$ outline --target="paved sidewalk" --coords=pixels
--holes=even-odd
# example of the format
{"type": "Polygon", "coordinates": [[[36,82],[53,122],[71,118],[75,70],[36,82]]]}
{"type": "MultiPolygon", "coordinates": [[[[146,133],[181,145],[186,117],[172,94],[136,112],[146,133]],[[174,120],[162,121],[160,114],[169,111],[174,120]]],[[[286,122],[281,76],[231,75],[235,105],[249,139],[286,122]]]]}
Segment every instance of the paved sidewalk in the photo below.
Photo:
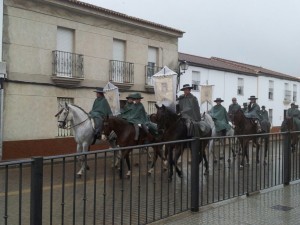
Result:
{"type": "Polygon", "coordinates": [[[241,225],[296,225],[300,225],[300,182],[292,183],[288,186],[281,186],[258,193],[249,197],[244,196],[214,204],[200,208],[200,212],[194,213],[190,212],[190,211],[179,214],[164,220],[152,224],[154,225],[167,224],[178,225],[199,224],[218,225],[216,224],[241,225]]]}

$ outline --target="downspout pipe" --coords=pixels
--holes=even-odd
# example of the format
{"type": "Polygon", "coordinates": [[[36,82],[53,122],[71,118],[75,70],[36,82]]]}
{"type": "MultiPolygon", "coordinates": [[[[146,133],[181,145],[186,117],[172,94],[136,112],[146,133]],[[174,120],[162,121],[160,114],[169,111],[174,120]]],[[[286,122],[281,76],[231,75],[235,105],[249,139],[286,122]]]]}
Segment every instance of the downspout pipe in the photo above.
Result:
{"type": "MultiPolygon", "coordinates": [[[[5,65],[0,65],[1,66],[3,66],[5,69],[4,71],[0,73],[0,161],[2,160],[3,152],[3,125],[4,119],[3,115],[4,111],[3,107],[4,103],[4,87],[3,83],[6,76],[6,67],[5,65]]],[[[4,4],[3,0],[0,0],[0,63],[3,64],[2,59],[3,50],[2,52],[3,45],[2,47],[3,40],[2,42],[3,36],[3,12],[4,4]]]]}

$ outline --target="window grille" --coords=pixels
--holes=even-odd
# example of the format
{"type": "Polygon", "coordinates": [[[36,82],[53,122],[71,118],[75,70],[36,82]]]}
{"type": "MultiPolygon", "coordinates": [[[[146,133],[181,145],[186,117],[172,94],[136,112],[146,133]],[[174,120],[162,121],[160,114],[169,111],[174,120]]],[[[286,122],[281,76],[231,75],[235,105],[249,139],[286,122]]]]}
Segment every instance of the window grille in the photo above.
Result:
{"type": "Polygon", "coordinates": [[[157,109],[156,110],[155,103],[157,102],[153,101],[148,101],[148,113],[149,115],[155,113],[156,113],[157,109]]]}
{"type": "Polygon", "coordinates": [[[274,94],[274,81],[270,80],[269,81],[269,91],[268,96],[269,100],[273,100],[274,94]]]}
{"type": "Polygon", "coordinates": [[[200,72],[198,71],[192,71],[192,87],[193,89],[191,90],[198,91],[199,91],[200,81],[201,81],[200,72]]]}

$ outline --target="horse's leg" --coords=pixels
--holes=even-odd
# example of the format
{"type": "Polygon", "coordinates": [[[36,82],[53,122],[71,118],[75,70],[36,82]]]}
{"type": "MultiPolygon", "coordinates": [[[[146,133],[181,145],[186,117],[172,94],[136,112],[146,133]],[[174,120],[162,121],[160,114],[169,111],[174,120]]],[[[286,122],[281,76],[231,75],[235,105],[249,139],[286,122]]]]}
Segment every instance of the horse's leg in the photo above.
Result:
{"type": "Polygon", "coordinates": [[[267,159],[269,144],[269,135],[267,135],[264,139],[265,143],[264,144],[264,149],[265,147],[264,152],[264,165],[267,165],[267,159]]]}
{"type": "Polygon", "coordinates": [[[153,147],[154,151],[154,154],[152,163],[151,167],[148,172],[149,175],[151,175],[154,169],[154,167],[156,163],[158,156],[162,159],[160,160],[163,160],[163,158],[162,154],[160,150],[161,147],[159,146],[155,146],[153,147]]]}
{"type": "Polygon", "coordinates": [[[175,161],[174,159],[175,165],[175,169],[179,177],[182,178],[183,176],[182,172],[179,168],[177,164],[177,162],[180,156],[182,161],[183,159],[182,160],[184,148],[183,144],[178,144],[180,145],[176,145],[180,147],[174,149],[176,150],[175,153],[175,161]]]}
{"type": "Polygon", "coordinates": [[[168,152],[168,161],[169,167],[168,180],[170,181],[172,180],[173,172],[173,163],[174,165],[173,158],[173,146],[167,145],[168,147],[167,146],[168,152]]]}
{"type": "Polygon", "coordinates": [[[257,138],[255,138],[256,148],[257,148],[256,153],[256,163],[258,164],[260,162],[259,155],[260,148],[260,144],[257,138]]]}
{"type": "MultiPolygon", "coordinates": [[[[207,156],[205,151],[207,144],[208,146],[209,141],[207,139],[205,142],[204,140],[204,144],[203,146],[200,150],[200,152],[201,150],[200,155],[202,155],[204,160],[205,170],[204,175],[207,175],[209,172],[209,166],[207,156]]],[[[201,156],[200,157],[201,159],[201,156]]]]}
{"type": "Polygon", "coordinates": [[[128,169],[128,171],[126,175],[128,179],[131,175],[131,166],[129,157],[130,151],[131,150],[126,150],[126,156],[125,157],[128,169]]]}
{"type": "MultiPolygon", "coordinates": [[[[77,178],[81,178],[81,177],[85,170],[85,161],[84,156],[79,156],[80,168],[79,172],[78,170],[76,177],[77,175],[77,178]]],[[[83,148],[83,145],[78,143],[77,146],[77,153],[78,153],[82,152],[83,148]]]]}
{"type": "Polygon", "coordinates": [[[245,148],[246,147],[245,144],[245,140],[244,139],[240,139],[240,143],[242,151],[242,160],[241,158],[240,168],[243,168],[244,167],[244,163],[245,151],[246,151],[245,148]]]}
{"type": "Polygon", "coordinates": [[[124,162],[123,164],[124,158],[124,149],[121,153],[120,163],[119,174],[119,178],[122,179],[123,175],[123,170],[124,162]]]}

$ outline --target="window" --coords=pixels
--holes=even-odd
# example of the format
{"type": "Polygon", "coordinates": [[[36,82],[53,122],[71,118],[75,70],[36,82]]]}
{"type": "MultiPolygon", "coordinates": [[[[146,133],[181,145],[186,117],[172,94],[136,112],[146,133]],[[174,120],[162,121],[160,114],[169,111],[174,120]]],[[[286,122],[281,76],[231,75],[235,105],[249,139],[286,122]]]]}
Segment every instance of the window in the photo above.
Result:
{"type": "MultiPolygon", "coordinates": [[[[72,131],[72,129],[66,129],[58,128],[58,135],[56,136],[62,137],[73,136],[72,131]]],[[[65,105],[65,103],[73,103],[75,99],[71,98],[58,97],[57,100],[58,105],[58,109],[60,109],[61,105],[65,105]]],[[[70,123],[68,122],[67,126],[70,126],[70,123]]]]}
{"type": "Polygon", "coordinates": [[[157,67],[158,61],[158,48],[152,47],[148,47],[148,65],[146,67],[146,84],[149,85],[153,85],[151,77],[157,72],[159,68],[157,67]]]}
{"type": "Polygon", "coordinates": [[[238,82],[237,93],[239,95],[244,95],[244,79],[242,78],[238,78],[238,82]]]}
{"type": "Polygon", "coordinates": [[[293,102],[296,102],[297,100],[297,85],[295,84],[293,84],[293,102]]]}
{"type": "Polygon", "coordinates": [[[286,83],[284,85],[284,101],[289,102],[291,101],[291,91],[289,89],[289,85],[290,84],[286,83]]]}
{"type": "Polygon", "coordinates": [[[57,27],[57,47],[56,66],[57,76],[66,77],[72,77],[72,72],[73,64],[75,63],[74,60],[75,60],[72,53],[74,52],[73,47],[74,49],[74,30],[66,28],[61,27],[57,27]]]}
{"type": "Polygon", "coordinates": [[[124,82],[126,79],[126,66],[127,68],[125,61],[125,50],[126,42],[122,40],[114,39],[113,40],[113,65],[111,69],[112,71],[112,78],[111,78],[113,82],[124,83],[124,82]]]}
{"type": "Polygon", "coordinates": [[[273,109],[269,109],[269,121],[272,125],[273,117],[273,109]]]}
{"type": "Polygon", "coordinates": [[[270,80],[269,81],[269,91],[268,96],[269,100],[273,100],[274,92],[274,81],[270,80]]]}
{"type": "Polygon", "coordinates": [[[154,113],[156,113],[157,109],[156,110],[155,103],[157,102],[153,101],[148,101],[148,115],[150,115],[154,113]]]}
{"type": "Polygon", "coordinates": [[[200,81],[201,81],[200,76],[200,72],[198,71],[192,71],[192,87],[193,89],[191,90],[198,91],[199,91],[200,81]]]}

